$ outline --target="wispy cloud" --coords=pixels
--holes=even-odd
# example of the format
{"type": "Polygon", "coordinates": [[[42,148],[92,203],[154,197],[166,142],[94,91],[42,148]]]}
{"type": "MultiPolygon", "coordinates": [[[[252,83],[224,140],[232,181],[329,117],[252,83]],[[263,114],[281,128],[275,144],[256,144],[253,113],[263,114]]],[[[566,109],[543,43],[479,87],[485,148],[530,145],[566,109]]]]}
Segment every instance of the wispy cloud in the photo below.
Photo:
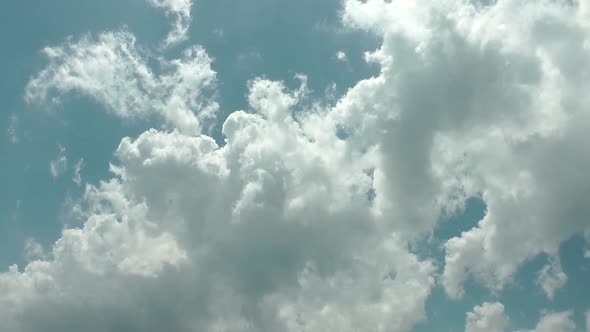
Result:
{"type": "Polygon", "coordinates": [[[146,118],[155,114],[161,116],[169,128],[176,128],[184,132],[194,134],[200,131],[204,121],[212,118],[219,107],[209,94],[216,82],[216,74],[211,68],[211,59],[201,47],[191,47],[184,51],[182,58],[168,61],[161,60],[162,74],[156,76],[147,64],[147,57],[140,53],[136,46],[136,39],[130,32],[106,32],[95,38],[86,36],[76,41],[72,39],[57,47],[46,47],[43,52],[49,60],[49,65],[29,82],[26,88],[25,97],[28,102],[43,105],[51,105],[60,102],[61,95],[73,92],[78,92],[99,102],[110,112],[122,118],[146,118]]]}
{"type": "Polygon", "coordinates": [[[151,5],[164,11],[166,15],[174,19],[171,30],[163,43],[164,47],[172,46],[188,39],[187,33],[191,23],[191,16],[192,0],[147,0],[151,5]]]}
{"type": "Polygon", "coordinates": [[[17,135],[19,120],[16,114],[11,114],[9,120],[9,124],[6,133],[10,142],[14,144],[18,143],[19,139],[17,135]]]}
{"type": "Polygon", "coordinates": [[[55,160],[50,161],[49,167],[50,171],[51,174],[53,178],[57,178],[58,177],[67,171],[68,166],[68,162],[66,154],[66,148],[62,146],[59,146],[59,151],[58,155],[55,160]]]}
{"type": "Polygon", "coordinates": [[[82,182],[82,180],[81,171],[84,165],[84,161],[82,158],[75,164],[74,169],[73,181],[77,186],[81,186],[82,182]]]}

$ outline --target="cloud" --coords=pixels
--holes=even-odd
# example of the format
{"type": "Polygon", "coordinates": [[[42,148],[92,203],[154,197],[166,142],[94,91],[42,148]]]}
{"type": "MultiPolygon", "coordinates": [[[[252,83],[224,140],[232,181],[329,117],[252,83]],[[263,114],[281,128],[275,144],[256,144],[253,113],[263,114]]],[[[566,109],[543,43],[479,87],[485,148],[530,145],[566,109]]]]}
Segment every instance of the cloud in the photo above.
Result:
{"type": "Polygon", "coordinates": [[[383,45],[365,58],[381,65],[381,75],[360,82],[347,93],[329,117],[354,134],[347,140],[362,149],[377,148],[374,185],[376,196],[374,203],[375,213],[397,230],[413,236],[431,232],[438,221],[462,208],[467,197],[481,197],[487,206],[486,214],[476,227],[448,240],[445,246],[446,254],[443,281],[447,293],[455,298],[463,294],[463,282],[472,276],[493,290],[503,289],[523,262],[542,253],[553,255],[563,241],[588,229],[587,217],[590,211],[582,198],[590,193],[590,184],[582,170],[590,166],[590,159],[583,147],[590,124],[586,110],[590,102],[586,94],[589,56],[587,6],[576,3],[545,1],[530,3],[508,0],[485,5],[464,1],[410,2],[404,1],[345,1],[343,18],[346,25],[372,32],[383,39],[383,45]]]}
{"type": "Polygon", "coordinates": [[[500,303],[489,303],[485,302],[480,306],[476,306],[472,312],[467,313],[465,332],[505,332],[509,321],[504,312],[504,306],[500,303]]]}
{"type": "Polygon", "coordinates": [[[263,59],[262,55],[259,51],[255,50],[249,50],[251,51],[246,51],[239,54],[236,58],[236,65],[240,68],[244,70],[245,69],[250,69],[250,68],[253,64],[260,63],[263,59]]]}
{"type": "Polygon", "coordinates": [[[570,311],[566,311],[564,312],[552,313],[544,315],[533,331],[536,332],[552,332],[556,331],[563,332],[574,332],[576,329],[576,325],[571,318],[573,313],[570,311]]]}
{"type": "Polygon", "coordinates": [[[221,39],[224,37],[225,33],[224,29],[222,28],[216,28],[212,30],[212,33],[216,38],[221,39]]]}
{"type": "Polygon", "coordinates": [[[69,39],[66,43],[56,47],[46,47],[43,51],[50,63],[26,85],[25,98],[30,103],[54,105],[60,102],[60,95],[76,92],[91,98],[101,104],[111,113],[125,119],[146,118],[156,115],[162,118],[168,126],[193,134],[200,132],[204,123],[213,117],[218,107],[217,103],[210,98],[210,91],[215,85],[215,73],[211,68],[211,60],[201,47],[187,48],[180,59],[168,60],[159,59],[162,74],[155,75],[147,64],[147,58],[137,49],[135,37],[127,31],[102,33],[96,38],[86,36],[78,40],[69,39]]]}
{"type": "Polygon", "coordinates": [[[563,272],[560,261],[558,257],[551,258],[549,263],[544,266],[539,272],[537,282],[541,287],[544,291],[547,297],[551,300],[553,300],[555,296],[555,292],[559,289],[565,286],[568,278],[566,274],[563,272]]]}
{"type": "MultiPolygon", "coordinates": [[[[467,313],[466,318],[466,323],[465,332],[502,332],[507,331],[510,324],[510,319],[504,314],[504,307],[500,302],[490,303],[485,302],[480,306],[476,306],[472,312],[467,313]]],[[[547,313],[543,314],[540,319],[535,328],[531,330],[517,330],[520,332],[572,332],[576,330],[576,325],[572,319],[573,311],[563,311],[565,312],[547,313]]]]}
{"type": "Polygon", "coordinates": [[[19,122],[19,120],[15,113],[10,115],[10,116],[8,128],[6,130],[6,135],[7,135],[10,142],[14,144],[18,143],[19,139],[17,135],[17,131],[19,122]]]}
{"type": "Polygon", "coordinates": [[[589,332],[590,332],[590,311],[587,311],[585,315],[586,321],[586,331],[589,332]]]}
{"type": "Polygon", "coordinates": [[[277,331],[322,330],[356,331],[360,329],[406,331],[425,318],[425,302],[434,284],[435,267],[429,260],[421,260],[409,251],[407,241],[382,229],[373,219],[367,194],[371,187],[371,178],[364,172],[364,159],[351,155],[343,141],[333,135],[309,139],[301,125],[305,120],[294,115],[305,97],[305,79],[301,77],[302,87],[290,91],[280,82],[256,79],[248,83],[250,110],[231,113],[222,127],[226,145],[219,146],[208,135],[190,136],[176,130],[169,132],[152,129],[135,138],[124,138],[115,153],[119,163],[112,166],[113,178],[97,186],[87,185],[85,197],[78,205],[83,217],[83,228],[65,230],[52,249],[51,259],[32,262],[21,271],[15,267],[0,277],[0,306],[4,307],[2,325],[15,331],[36,331],[42,328],[70,331],[83,327],[90,331],[118,330],[133,331],[249,331],[270,330],[277,331]]]}
{"type": "Polygon", "coordinates": [[[342,62],[346,62],[347,60],[347,55],[346,53],[342,51],[338,51],[336,54],[336,57],[338,61],[342,62]]]}
{"type": "Polygon", "coordinates": [[[525,93],[515,110],[524,112],[510,123],[501,122],[482,133],[488,139],[480,139],[474,136],[464,136],[463,140],[474,139],[463,150],[467,162],[477,166],[468,171],[477,176],[471,178],[487,204],[487,214],[476,228],[447,243],[447,264],[445,278],[448,291],[452,294],[460,294],[458,285],[465,277],[465,273],[477,276],[493,288],[499,288],[508,281],[522,262],[543,252],[554,256],[560,244],[575,234],[588,229],[587,217],[590,212],[581,199],[589,193],[590,184],[579,170],[590,164],[590,160],[584,152],[573,147],[582,141],[590,123],[583,111],[589,100],[583,96],[579,87],[585,85],[578,70],[572,67],[573,62],[586,69],[580,61],[587,56],[588,50],[583,47],[586,37],[583,32],[585,21],[576,20],[579,7],[561,3],[543,2],[535,6],[520,6],[517,2],[505,1],[492,8],[484,17],[492,24],[513,24],[512,30],[522,32],[506,38],[495,37],[494,42],[505,40],[503,46],[529,58],[520,67],[532,69],[530,80],[521,80],[525,93]],[[516,10],[531,18],[525,22],[509,19],[516,10]],[[486,150],[476,146],[481,144],[492,148],[486,150]],[[517,47],[517,40],[525,42],[517,47]],[[569,50],[563,54],[558,48],[569,50]]]}
{"type": "Polygon", "coordinates": [[[75,165],[74,168],[74,172],[73,181],[77,186],[81,186],[82,182],[81,171],[84,165],[84,161],[82,157],[75,165]]]}
{"type": "Polygon", "coordinates": [[[166,16],[172,16],[175,20],[173,24],[172,29],[168,34],[164,42],[163,43],[164,47],[172,46],[188,39],[187,33],[191,23],[191,16],[192,0],[147,0],[149,4],[157,8],[164,10],[166,16]]]}
{"type": "Polygon", "coordinates": [[[53,178],[56,178],[63,174],[67,169],[68,168],[68,164],[65,147],[61,146],[59,146],[59,153],[56,159],[51,161],[50,162],[50,172],[53,178]]]}
{"type": "MultiPolygon", "coordinates": [[[[44,49],[50,64],[27,84],[26,100],[40,103],[58,101],[62,94],[77,92],[94,99],[120,118],[158,116],[166,125],[120,141],[111,179],[86,187],[84,198],[77,204],[82,227],[65,229],[46,260],[32,261],[22,269],[15,266],[0,276],[0,319],[3,329],[20,332],[46,330],[67,331],[301,331],[408,331],[425,318],[425,304],[436,278],[435,263],[412,252],[413,243],[431,234],[439,220],[460,211],[469,197],[480,197],[488,208],[477,226],[446,241],[442,283],[450,297],[461,297],[464,283],[471,276],[493,290],[503,289],[524,261],[541,254],[556,255],[559,245],[576,233],[589,232],[587,198],[590,186],[584,171],[590,167],[584,143],[590,126],[588,89],[587,6],[550,1],[530,2],[505,0],[486,6],[459,0],[428,2],[346,0],[342,19],[348,28],[366,29],[384,40],[381,47],[365,57],[381,66],[380,74],[357,83],[335,103],[310,98],[302,75],[300,88],[290,89],[281,82],[258,78],[248,82],[248,110],[231,113],[223,124],[224,145],[203,133],[204,121],[212,117],[218,106],[209,97],[215,81],[210,59],[201,47],[190,48],[180,60],[159,59],[163,74],[153,74],[130,32],[106,33],[44,49]]],[[[506,328],[507,320],[501,303],[485,303],[467,314],[466,329],[506,328]]],[[[535,330],[571,331],[571,312],[544,315],[535,330]]],[[[549,297],[564,279],[556,262],[538,276],[549,297]]]]}
{"type": "Polygon", "coordinates": [[[24,251],[24,256],[27,262],[30,262],[43,259],[46,259],[47,256],[45,250],[41,244],[39,242],[32,238],[28,238],[25,242],[24,251]]]}

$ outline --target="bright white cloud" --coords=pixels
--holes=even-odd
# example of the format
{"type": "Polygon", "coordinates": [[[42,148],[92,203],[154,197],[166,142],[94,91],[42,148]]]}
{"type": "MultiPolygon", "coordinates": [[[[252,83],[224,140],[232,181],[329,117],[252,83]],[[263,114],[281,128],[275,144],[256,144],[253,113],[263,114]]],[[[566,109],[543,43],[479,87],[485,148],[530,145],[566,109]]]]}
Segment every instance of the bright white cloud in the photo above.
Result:
{"type": "Polygon", "coordinates": [[[550,1],[530,2],[507,0],[484,6],[467,1],[451,0],[431,2],[401,1],[345,1],[344,20],[348,25],[367,30],[383,38],[383,45],[366,59],[381,64],[381,75],[362,81],[349,91],[329,117],[353,133],[348,142],[365,148],[376,147],[378,152],[375,173],[375,212],[394,227],[411,235],[431,231],[442,214],[452,213],[463,205],[466,197],[481,195],[487,206],[486,215],[474,229],[465,232],[447,242],[443,283],[449,295],[456,297],[463,295],[463,281],[472,276],[494,289],[500,289],[509,281],[523,262],[542,253],[555,254],[560,243],[576,234],[588,229],[587,217],[590,211],[582,198],[588,195],[590,184],[582,170],[590,167],[590,158],[583,148],[590,125],[590,119],[585,111],[590,104],[587,94],[590,52],[583,4],[550,1]]]}
{"type": "Polygon", "coordinates": [[[172,16],[174,20],[172,27],[163,44],[166,47],[179,43],[188,39],[187,33],[191,23],[191,16],[192,0],[147,0],[149,4],[157,8],[164,10],[166,16],[172,16]]]}
{"type": "Polygon", "coordinates": [[[480,306],[476,306],[472,312],[467,313],[465,332],[505,332],[509,322],[508,318],[504,312],[504,306],[500,303],[497,302],[493,303],[489,303],[485,302],[480,306]]]}
{"type": "Polygon", "coordinates": [[[565,286],[567,279],[567,275],[563,272],[560,261],[558,257],[551,258],[549,263],[544,266],[539,272],[537,282],[541,287],[544,291],[547,297],[551,300],[553,300],[555,296],[555,292],[559,289],[565,286]]]}
{"type": "Polygon", "coordinates": [[[346,53],[342,51],[338,51],[336,54],[336,57],[338,61],[345,62],[347,61],[347,55],[346,53]]]}
{"type": "Polygon", "coordinates": [[[154,74],[148,65],[146,59],[137,48],[134,36],[127,32],[101,33],[97,39],[87,36],[77,40],[68,40],[65,44],[55,47],[47,47],[42,51],[49,58],[49,65],[28,83],[25,94],[26,101],[41,104],[54,104],[60,102],[60,95],[76,92],[89,97],[102,104],[110,112],[123,118],[145,118],[156,115],[164,119],[168,126],[193,134],[198,133],[206,121],[212,118],[218,107],[217,103],[209,98],[210,90],[215,85],[215,72],[210,68],[211,60],[201,47],[192,47],[185,51],[182,58],[168,61],[158,58],[162,74],[158,75],[154,74]]]}
{"type": "Polygon", "coordinates": [[[56,178],[65,173],[68,167],[68,162],[66,154],[66,150],[64,146],[59,146],[59,151],[58,155],[55,160],[50,161],[50,172],[53,178],[56,178]]]}
{"type": "Polygon", "coordinates": [[[66,229],[52,251],[52,260],[32,262],[21,272],[14,270],[0,277],[1,303],[13,309],[6,314],[17,331],[34,331],[46,326],[65,331],[72,329],[68,308],[76,308],[96,331],[104,330],[108,324],[124,324],[126,331],[161,330],[163,320],[173,331],[299,331],[304,326],[313,331],[331,330],[354,331],[365,328],[377,331],[410,331],[414,324],[425,318],[425,302],[434,284],[435,269],[431,261],[422,261],[408,251],[408,241],[386,231],[373,219],[367,194],[371,187],[371,178],[365,171],[365,160],[352,153],[335,134],[314,140],[307,137],[301,125],[307,116],[297,120],[292,112],[306,95],[305,78],[301,77],[302,87],[290,92],[279,82],[257,79],[250,82],[248,99],[253,112],[234,112],[222,125],[227,144],[220,148],[210,137],[186,135],[178,131],[167,132],[149,130],[136,139],[124,138],[116,152],[120,164],[113,166],[114,179],[88,188],[78,210],[82,211],[84,226],[80,229],[66,229]],[[164,305],[161,290],[174,295],[175,305],[164,305]],[[149,316],[130,309],[139,307],[160,313],[149,316]],[[122,317],[110,312],[114,308],[121,308],[131,315],[122,317]],[[31,285],[29,281],[42,279],[44,292],[31,285]],[[101,321],[88,316],[89,312],[103,312],[101,321]],[[39,306],[49,302],[57,304],[46,308],[39,314],[39,306]]]}

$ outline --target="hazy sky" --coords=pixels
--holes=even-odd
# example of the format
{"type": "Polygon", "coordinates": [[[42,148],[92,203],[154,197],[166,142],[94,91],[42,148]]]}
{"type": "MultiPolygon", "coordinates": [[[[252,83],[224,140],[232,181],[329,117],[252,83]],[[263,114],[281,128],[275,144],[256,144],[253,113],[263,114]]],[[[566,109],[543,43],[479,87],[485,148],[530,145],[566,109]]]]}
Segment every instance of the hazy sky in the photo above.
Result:
{"type": "Polygon", "coordinates": [[[0,131],[0,156],[0,330],[17,332],[250,331],[561,331],[590,332],[590,114],[590,8],[586,1],[452,0],[429,1],[379,0],[78,0],[19,0],[0,4],[0,131]]]}

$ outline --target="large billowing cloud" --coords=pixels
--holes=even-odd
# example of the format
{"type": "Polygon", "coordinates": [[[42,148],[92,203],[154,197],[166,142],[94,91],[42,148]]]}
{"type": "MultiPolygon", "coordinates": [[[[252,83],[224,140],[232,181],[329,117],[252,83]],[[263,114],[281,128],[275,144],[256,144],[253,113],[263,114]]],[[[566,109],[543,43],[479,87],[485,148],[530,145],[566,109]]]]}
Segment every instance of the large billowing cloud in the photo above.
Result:
{"type": "Polygon", "coordinates": [[[541,253],[554,254],[562,241],[589,230],[590,211],[585,199],[590,193],[590,182],[584,170],[590,168],[590,151],[585,143],[590,126],[588,90],[589,60],[588,10],[587,5],[562,1],[546,1],[528,2],[505,0],[487,6],[468,1],[450,1],[424,2],[346,1],[345,20],[351,24],[371,31],[383,37],[383,46],[368,57],[382,65],[381,76],[360,83],[340,102],[338,118],[356,134],[355,142],[377,146],[380,153],[376,173],[376,210],[390,222],[410,231],[429,231],[442,213],[461,204],[465,197],[481,195],[487,206],[486,214],[476,227],[446,242],[446,262],[442,283],[450,296],[461,296],[465,279],[473,275],[491,288],[500,289],[509,281],[522,262],[541,253]]]}
{"type": "Polygon", "coordinates": [[[372,180],[365,170],[367,161],[355,154],[333,133],[325,137],[307,135],[293,112],[306,94],[304,76],[301,88],[290,92],[280,82],[258,79],[249,82],[251,112],[234,112],[222,125],[226,143],[220,147],[208,136],[149,130],[136,139],[124,138],[116,152],[118,163],[112,167],[114,178],[97,186],[88,186],[84,199],[77,208],[84,224],[83,228],[65,230],[60,240],[53,247],[50,260],[32,262],[21,272],[15,267],[1,278],[2,306],[7,308],[3,322],[17,331],[37,331],[43,328],[71,331],[82,328],[91,331],[119,330],[132,331],[271,331],[327,330],[354,331],[366,328],[377,331],[409,331],[415,323],[424,318],[424,304],[434,283],[434,265],[429,261],[422,261],[408,251],[408,241],[385,230],[371,215],[369,195],[372,180]]]}
{"type": "MultiPolygon", "coordinates": [[[[351,331],[408,331],[424,317],[424,305],[437,278],[434,263],[409,251],[415,241],[432,232],[440,218],[459,211],[468,197],[481,197],[487,206],[486,214],[476,227],[448,240],[442,283],[450,297],[461,297],[465,280],[472,276],[492,289],[501,290],[525,260],[544,253],[554,256],[560,243],[577,233],[589,232],[590,181],[584,172],[590,167],[588,97],[590,66],[588,5],[568,2],[501,0],[490,6],[464,0],[422,1],[345,0],[343,18],[347,26],[370,31],[383,39],[382,46],[366,58],[382,66],[379,75],[359,82],[333,105],[308,98],[303,75],[300,89],[287,89],[282,83],[260,78],[248,82],[249,110],[233,112],[223,123],[224,146],[202,133],[203,121],[214,117],[217,104],[208,97],[215,80],[210,59],[201,47],[189,48],[182,60],[160,60],[163,74],[154,75],[130,32],[104,33],[44,49],[50,64],[27,85],[26,96],[30,102],[54,102],[64,93],[77,92],[92,98],[120,117],[159,115],[166,125],[120,141],[111,179],[88,188],[76,210],[84,226],[65,230],[45,260],[34,261],[21,270],[15,267],[0,276],[0,325],[11,331],[351,331]]],[[[507,323],[502,304],[485,304],[467,317],[467,330],[503,330],[507,323]]],[[[556,260],[539,272],[539,282],[549,297],[568,280],[556,260]]],[[[546,316],[537,326],[568,326],[570,312],[546,316]]],[[[184,8],[180,2],[153,1],[165,8],[184,8]]]]}

